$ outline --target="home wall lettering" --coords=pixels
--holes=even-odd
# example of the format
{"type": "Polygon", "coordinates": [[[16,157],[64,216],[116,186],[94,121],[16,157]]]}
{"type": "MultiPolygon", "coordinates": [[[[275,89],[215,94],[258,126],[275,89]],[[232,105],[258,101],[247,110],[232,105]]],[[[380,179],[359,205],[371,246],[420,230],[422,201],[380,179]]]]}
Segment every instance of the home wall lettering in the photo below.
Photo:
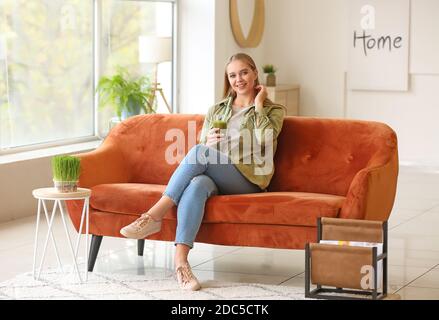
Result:
{"type": "Polygon", "coordinates": [[[409,44],[410,0],[349,0],[349,8],[348,61],[348,88],[352,90],[377,90],[404,91],[408,90],[409,44]]]}

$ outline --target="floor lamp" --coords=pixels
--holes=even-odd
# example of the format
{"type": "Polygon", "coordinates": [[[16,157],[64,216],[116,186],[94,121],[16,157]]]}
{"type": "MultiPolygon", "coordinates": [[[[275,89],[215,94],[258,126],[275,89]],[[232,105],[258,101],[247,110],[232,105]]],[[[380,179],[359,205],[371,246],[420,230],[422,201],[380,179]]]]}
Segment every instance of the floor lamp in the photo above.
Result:
{"type": "Polygon", "coordinates": [[[160,94],[164,101],[169,112],[172,113],[172,109],[167,100],[164,94],[163,90],[158,82],[157,76],[158,66],[160,63],[172,60],[172,38],[170,37],[139,36],[139,63],[147,63],[154,64],[153,95],[150,104],[152,107],[157,94],[160,94]]]}

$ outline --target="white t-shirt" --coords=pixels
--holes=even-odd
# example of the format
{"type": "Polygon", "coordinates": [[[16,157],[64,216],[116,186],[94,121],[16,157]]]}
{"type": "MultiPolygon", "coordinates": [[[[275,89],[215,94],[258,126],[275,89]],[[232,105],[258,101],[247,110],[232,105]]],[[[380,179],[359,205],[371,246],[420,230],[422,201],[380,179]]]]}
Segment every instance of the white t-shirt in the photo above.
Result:
{"type": "MultiPolygon", "coordinates": [[[[232,115],[228,121],[226,130],[221,130],[221,134],[222,133],[226,134],[223,141],[220,142],[219,147],[220,152],[227,155],[233,159],[237,156],[242,156],[242,159],[251,159],[253,162],[255,157],[260,157],[260,153],[253,153],[252,150],[251,145],[247,148],[243,148],[243,150],[239,151],[240,137],[241,135],[240,130],[240,126],[242,122],[243,118],[245,114],[251,107],[251,106],[246,107],[232,106],[232,115]],[[241,155],[240,152],[244,153],[241,155]]],[[[252,135],[248,136],[252,138],[252,135]]]]}

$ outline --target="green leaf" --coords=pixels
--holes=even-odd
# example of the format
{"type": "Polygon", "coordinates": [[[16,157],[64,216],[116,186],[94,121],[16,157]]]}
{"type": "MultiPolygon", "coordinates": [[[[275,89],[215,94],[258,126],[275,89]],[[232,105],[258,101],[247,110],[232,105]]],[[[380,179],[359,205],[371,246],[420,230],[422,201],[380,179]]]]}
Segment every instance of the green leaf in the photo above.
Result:
{"type": "Polygon", "coordinates": [[[271,64],[267,64],[262,67],[263,68],[263,72],[265,73],[274,74],[276,72],[276,68],[271,64]]]}
{"type": "Polygon", "coordinates": [[[155,112],[149,102],[153,95],[153,88],[150,80],[147,76],[143,76],[135,78],[130,76],[126,70],[120,67],[117,67],[117,73],[112,76],[104,76],[100,78],[96,89],[96,93],[99,94],[99,103],[101,108],[111,106],[120,119],[123,111],[131,112],[132,113],[137,111],[137,109],[142,111],[145,113],[153,113],[155,112]]]}

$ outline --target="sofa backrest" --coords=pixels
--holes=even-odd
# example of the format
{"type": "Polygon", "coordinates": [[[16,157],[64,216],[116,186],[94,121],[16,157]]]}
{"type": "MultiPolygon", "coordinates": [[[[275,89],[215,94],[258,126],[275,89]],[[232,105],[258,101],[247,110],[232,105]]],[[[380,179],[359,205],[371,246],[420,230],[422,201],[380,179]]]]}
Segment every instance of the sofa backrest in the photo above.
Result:
{"type": "Polygon", "coordinates": [[[204,119],[204,115],[162,114],[154,114],[152,115],[141,115],[132,117],[124,121],[114,128],[107,137],[105,143],[110,143],[120,148],[131,172],[130,182],[135,183],[145,183],[166,185],[181,160],[189,150],[188,144],[194,145],[201,132],[204,119]],[[181,141],[183,141],[181,153],[177,154],[177,148],[173,148],[177,145],[177,135],[181,141]],[[171,151],[170,159],[166,159],[167,151],[171,151]],[[178,162],[172,163],[174,158],[178,158],[178,162]],[[190,131],[195,131],[196,137],[190,131]],[[169,141],[166,140],[168,133],[169,141]]]}
{"type": "MultiPolygon", "coordinates": [[[[275,158],[275,172],[268,191],[286,191],[309,192],[345,195],[353,178],[358,171],[368,166],[378,166],[386,163],[397,150],[396,136],[393,130],[385,124],[367,121],[297,117],[286,117],[278,141],[278,146],[275,158]]],[[[112,130],[104,143],[113,143],[121,150],[131,169],[131,182],[158,184],[166,184],[179,163],[169,163],[169,160],[181,160],[188,151],[199,139],[204,119],[204,115],[188,115],[176,114],[172,115],[157,114],[136,116],[125,121],[112,130]],[[177,135],[185,147],[177,154],[177,135]]]]}
{"type": "Polygon", "coordinates": [[[379,122],[339,119],[331,119],[296,117],[286,117],[283,127],[278,140],[278,146],[275,158],[275,172],[269,187],[269,191],[290,191],[324,193],[345,196],[353,179],[357,172],[364,168],[385,165],[397,152],[397,140],[395,132],[387,125],[379,122]]]}

